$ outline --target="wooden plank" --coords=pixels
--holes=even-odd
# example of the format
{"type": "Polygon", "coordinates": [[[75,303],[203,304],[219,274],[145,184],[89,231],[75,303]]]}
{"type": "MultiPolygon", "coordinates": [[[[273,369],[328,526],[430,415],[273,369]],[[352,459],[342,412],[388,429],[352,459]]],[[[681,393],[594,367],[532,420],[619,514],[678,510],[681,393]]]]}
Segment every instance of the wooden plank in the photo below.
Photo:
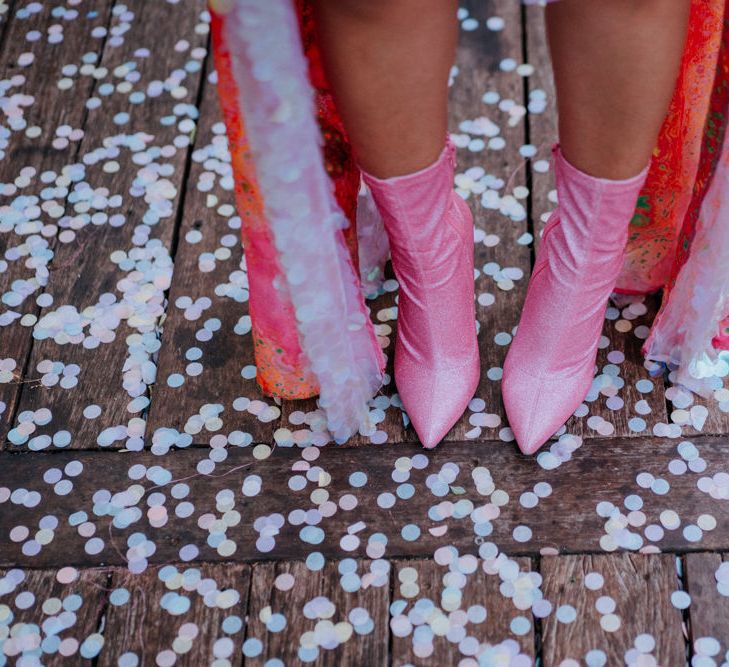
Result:
{"type": "Polygon", "coordinates": [[[707,656],[724,655],[729,648],[729,553],[692,553],[685,556],[685,574],[687,591],[691,598],[691,603],[688,609],[690,624],[690,637],[694,656],[702,655],[707,656]]]}
{"type": "MultiPolygon", "coordinates": [[[[500,65],[510,60],[522,62],[522,38],[520,6],[510,0],[474,1],[463,4],[469,13],[468,19],[477,20],[477,29],[462,31],[457,60],[459,70],[452,88],[450,117],[452,133],[469,135],[472,140],[468,148],[458,150],[458,172],[478,176],[472,169],[482,169],[504,182],[502,187],[492,187],[491,195],[498,199],[525,193],[526,180],[523,160],[518,153],[526,139],[524,118],[511,125],[509,112],[499,111],[496,105],[486,104],[482,99],[485,94],[498,92],[502,103],[519,107],[524,105],[524,85],[520,75],[500,65]],[[504,28],[495,32],[486,27],[486,19],[496,16],[504,20],[504,28]],[[477,124],[457,127],[461,122],[478,120],[477,124]],[[490,122],[500,129],[498,136],[489,138],[495,131],[490,122]],[[486,148],[479,150],[477,142],[485,141],[486,148]],[[478,130],[480,124],[484,135],[466,130],[478,130]],[[500,137],[506,142],[502,147],[498,144],[500,137]]],[[[486,403],[477,416],[469,409],[446,437],[449,442],[468,438],[479,440],[498,439],[502,428],[507,426],[501,398],[500,372],[508,347],[500,340],[509,336],[517,323],[530,270],[530,248],[518,242],[527,231],[526,208],[522,219],[482,205],[482,195],[471,192],[467,200],[474,213],[477,238],[475,253],[477,314],[482,371],[476,397],[486,403]]],[[[512,203],[516,208],[527,205],[525,199],[515,199],[512,203]]],[[[478,401],[472,407],[481,408],[478,401]]]]}
{"type": "Polygon", "coordinates": [[[553,170],[551,166],[551,147],[558,139],[556,94],[548,45],[544,17],[544,8],[536,5],[523,8],[526,14],[526,48],[528,63],[533,67],[533,71],[527,79],[527,103],[528,107],[527,126],[530,145],[533,146],[534,154],[530,157],[527,170],[530,183],[530,202],[532,230],[534,237],[533,246],[535,250],[539,247],[540,235],[550,213],[556,206],[556,196],[553,170]]]}
{"type": "MultiPolygon", "coordinates": [[[[241,430],[257,441],[274,442],[274,431],[280,423],[280,402],[265,396],[247,371],[254,367],[253,344],[250,332],[241,335],[239,323],[248,317],[247,293],[244,302],[219,293],[218,286],[230,284],[234,273],[238,271],[243,278],[239,291],[248,292],[240,240],[239,221],[236,215],[234,198],[227,169],[229,160],[215,82],[210,76],[212,60],[208,60],[208,74],[200,107],[200,120],[185,191],[184,209],[174,261],[175,265],[158,362],[157,381],[153,387],[147,433],[152,434],[160,427],[184,432],[187,420],[209,402],[222,404],[226,431],[241,430]],[[192,312],[184,307],[189,299],[196,302],[209,298],[210,306],[193,319],[192,312]],[[220,321],[220,329],[207,340],[198,335],[206,322],[213,319],[220,321]],[[219,173],[209,166],[215,162],[219,173]]],[[[208,443],[212,433],[205,429],[192,435],[194,443],[208,443]]]]}
{"type": "Polygon", "coordinates": [[[6,605],[11,615],[9,626],[9,637],[5,636],[2,647],[3,655],[12,659],[17,656],[18,660],[12,664],[21,664],[21,656],[27,655],[29,660],[35,655],[42,658],[42,664],[51,667],[70,664],[90,666],[104,645],[103,626],[103,615],[107,601],[105,592],[107,588],[108,574],[105,570],[76,570],[65,568],[61,570],[13,570],[0,573],[0,581],[8,582],[0,596],[0,605],[6,605]],[[55,622],[59,623],[56,631],[49,631],[55,622]],[[64,625],[70,621],[70,626],[64,625]]]}
{"type": "MultiPolygon", "coordinates": [[[[10,80],[18,76],[18,81],[7,94],[32,96],[32,104],[18,106],[26,125],[15,121],[3,124],[11,131],[5,148],[0,151],[0,218],[10,219],[7,208],[29,195],[38,196],[49,186],[39,180],[41,173],[50,172],[60,175],[63,168],[75,162],[79,141],[71,139],[65,148],[56,135],[57,129],[66,126],[75,131],[86,129],[86,103],[95,85],[95,77],[80,73],[80,65],[101,53],[105,41],[95,32],[105,30],[110,20],[112,0],[84,0],[73,8],[80,14],[76,19],[63,21],[63,40],[50,43],[45,36],[49,26],[59,21],[51,16],[55,6],[51,3],[39,3],[40,11],[21,18],[6,19],[0,41],[0,77],[10,80]],[[36,31],[43,35],[39,40],[27,39],[36,31]],[[22,178],[15,184],[21,173],[27,175],[27,182],[22,178]],[[76,71],[64,69],[76,65],[76,71]]],[[[21,389],[20,383],[32,343],[32,326],[41,310],[35,300],[43,291],[42,282],[46,277],[45,263],[41,262],[37,270],[26,266],[29,242],[33,247],[34,257],[40,257],[42,246],[54,247],[58,213],[36,215],[24,205],[29,225],[0,226],[0,328],[3,343],[0,361],[5,360],[10,376],[6,381],[0,371],[0,449],[5,442],[21,389]],[[16,297],[30,287],[34,292],[18,303],[16,297]],[[24,281],[22,291],[13,290],[14,281],[24,281]],[[46,226],[41,234],[40,224],[46,226]]],[[[46,208],[53,203],[64,207],[65,196],[62,190],[51,197],[46,191],[43,203],[46,208]]]]}
{"type": "Polygon", "coordinates": [[[671,382],[675,372],[670,372],[668,376],[666,395],[667,410],[669,415],[669,422],[680,425],[683,437],[693,437],[699,434],[707,435],[712,434],[720,435],[729,433],[729,388],[721,388],[714,391],[709,396],[703,397],[671,382]]]}
{"type": "Polygon", "coordinates": [[[590,651],[601,652],[607,659],[600,664],[635,664],[625,656],[649,653],[655,661],[646,664],[683,665],[685,661],[685,647],[681,613],[671,602],[672,594],[680,589],[673,555],[612,554],[608,555],[580,555],[543,558],[541,570],[544,580],[544,597],[553,604],[553,612],[542,621],[542,659],[545,667],[556,667],[560,665],[590,663],[587,656],[590,651]]]}
{"type": "Polygon", "coordinates": [[[570,417],[565,430],[585,438],[610,436],[629,437],[645,436],[656,432],[655,428],[666,428],[668,418],[666,410],[665,387],[662,371],[656,364],[645,361],[641,348],[659,306],[659,297],[650,294],[643,300],[623,304],[620,308],[613,303],[609,304],[597,358],[597,384],[593,386],[577,416],[570,417]]]}
{"type": "Polygon", "coordinates": [[[117,667],[121,656],[131,654],[137,657],[140,665],[163,664],[195,667],[214,663],[215,658],[232,660],[229,664],[237,664],[244,638],[251,567],[242,564],[228,563],[215,565],[205,564],[167,566],[163,569],[153,568],[138,575],[117,569],[112,580],[112,595],[118,596],[119,604],[112,598],[107,612],[105,629],[106,645],[98,660],[99,667],[117,667]]]}
{"type": "Polygon", "coordinates": [[[507,585],[528,582],[531,563],[529,558],[517,558],[501,569],[495,563],[489,562],[491,571],[487,574],[481,566],[486,562],[474,557],[461,558],[446,564],[447,553],[436,553],[442,560],[440,564],[431,559],[423,560],[393,561],[394,577],[391,629],[392,635],[392,666],[397,667],[408,665],[440,665],[455,664],[459,657],[471,656],[475,660],[488,651],[494,664],[511,664],[505,657],[516,655],[512,648],[502,644],[507,640],[517,643],[519,655],[529,656],[529,665],[534,658],[534,627],[529,596],[524,595],[525,604],[502,594],[500,588],[505,581],[507,585]],[[418,613],[424,604],[429,611],[418,613]]]}
{"type": "MultiPolygon", "coordinates": [[[[52,420],[34,432],[33,437],[69,431],[69,448],[109,446],[141,447],[146,388],[153,380],[157,339],[156,330],[163,308],[163,291],[168,285],[171,263],[167,250],[172,246],[190,142],[195,132],[189,105],[194,105],[202,78],[199,70],[207,42],[207,24],[200,18],[205,6],[204,0],[176,4],[136,1],[126,4],[133,17],[124,39],[107,41],[101,64],[118,77],[117,67],[132,62],[142,84],[132,88],[147,95],[145,101],[130,110],[130,99],[125,91],[109,95],[99,108],[89,112],[88,131],[81,142],[80,155],[94,163],[86,169],[86,180],[103,200],[104,187],[120,201],[100,205],[102,214],[117,215],[112,224],[88,224],[77,231],[73,242],[58,245],[47,290],[53,298],[54,307],[71,306],[66,313],[71,322],[63,324],[59,316],[40,320],[33,335],[55,334],[34,342],[27,376],[39,377],[44,359],[78,366],[77,385],[68,390],[60,386],[25,385],[20,401],[19,412],[49,408],[52,420]],[[62,344],[67,330],[72,334],[80,328],[84,340],[62,344]],[[83,414],[88,406],[99,406],[101,413],[89,419],[83,414]],[[101,155],[103,145],[108,147],[118,142],[118,150],[101,155]],[[158,30],[174,20],[175,30],[158,30]]],[[[52,446],[47,439],[34,441],[35,447],[52,446]]]]}
{"type": "Polygon", "coordinates": [[[14,493],[0,519],[0,566],[22,564],[37,567],[72,565],[123,564],[127,537],[142,530],[156,547],[150,562],[161,563],[180,559],[183,546],[197,547],[202,560],[219,561],[233,556],[239,561],[306,558],[312,548],[312,538],[326,558],[366,556],[372,534],[383,533],[387,538],[386,558],[429,556],[446,540],[464,553],[477,553],[477,535],[473,520],[452,516],[446,501],[484,510],[483,531],[509,555],[537,555],[542,552],[597,552],[616,549],[673,550],[729,550],[729,507],[719,499],[725,491],[723,472],[729,453],[729,441],[711,438],[694,439],[695,447],[654,438],[590,439],[569,454],[575,444],[566,439],[539,461],[551,471],[542,473],[532,458],[519,455],[502,443],[451,443],[426,454],[418,444],[381,445],[374,456],[370,448],[311,448],[303,456],[299,448],[277,448],[266,458],[266,446],[229,448],[225,459],[213,464],[209,450],[190,449],[170,452],[163,459],[148,452],[120,453],[104,452],[0,453],[0,499],[14,493]],[[219,548],[208,543],[207,523],[197,523],[203,514],[216,511],[219,493],[228,490],[241,520],[227,532],[230,542],[219,548]],[[41,516],[50,510],[60,519],[51,542],[38,550],[29,541],[41,516]],[[168,516],[148,515],[147,498],[153,489],[165,497],[168,516]],[[93,516],[91,534],[68,523],[68,517],[81,511],[93,516]],[[294,508],[311,509],[321,523],[308,527],[290,514],[294,508]],[[262,525],[275,514],[286,519],[270,538],[262,539],[262,525]],[[183,480],[189,488],[186,498],[170,497],[174,480],[183,480]],[[118,514],[127,501],[142,511],[137,518],[132,508],[112,524],[110,514],[118,514]],[[31,531],[31,536],[18,542],[6,539],[13,529],[31,531]],[[149,491],[141,500],[124,492],[138,484],[149,491]],[[718,528],[703,527],[702,515],[713,515],[718,528]],[[704,471],[680,473],[683,464],[704,471]],[[559,466],[559,456],[572,458],[559,466]]]}
{"type": "Polygon", "coordinates": [[[253,569],[246,643],[250,643],[250,651],[244,653],[246,666],[261,666],[276,658],[288,667],[311,664],[326,666],[347,665],[369,665],[380,667],[388,666],[389,568],[386,561],[377,561],[384,571],[372,571],[372,561],[352,560],[338,562],[327,562],[322,569],[311,571],[304,562],[257,563],[253,569]]]}
{"type": "MultiPolygon", "coordinates": [[[[591,391],[590,398],[566,424],[566,431],[582,437],[629,436],[650,435],[656,425],[668,423],[665,402],[665,389],[662,375],[652,377],[645,365],[641,346],[658,308],[659,300],[656,295],[646,297],[644,306],[627,304],[616,310],[612,303],[603,330],[603,338],[598,353],[597,364],[601,387],[596,397],[591,391]],[[637,387],[653,386],[651,390],[641,392],[637,387]]],[[[556,95],[544,23],[544,8],[536,6],[525,7],[527,34],[527,57],[534,70],[528,78],[528,126],[529,142],[535,151],[529,162],[528,175],[531,188],[530,206],[535,253],[538,248],[542,231],[550,213],[556,206],[556,195],[553,172],[551,168],[551,147],[558,140],[556,95]]]]}

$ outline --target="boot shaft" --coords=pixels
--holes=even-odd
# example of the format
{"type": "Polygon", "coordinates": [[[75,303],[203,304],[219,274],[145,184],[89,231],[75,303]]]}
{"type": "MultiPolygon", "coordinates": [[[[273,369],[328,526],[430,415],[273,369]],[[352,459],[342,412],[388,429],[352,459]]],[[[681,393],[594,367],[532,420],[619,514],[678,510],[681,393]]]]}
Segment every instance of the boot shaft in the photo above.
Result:
{"type": "Polygon", "coordinates": [[[383,179],[378,178],[363,172],[363,179],[369,188],[381,214],[390,242],[393,259],[400,254],[406,262],[411,253],[437,254],[442,245],[450,241],[451,231],[442,223],[452,203],[452,194],[454,189],[455,147],[449,139],[438,159],[432,164],[411,174],[383,179]]]}

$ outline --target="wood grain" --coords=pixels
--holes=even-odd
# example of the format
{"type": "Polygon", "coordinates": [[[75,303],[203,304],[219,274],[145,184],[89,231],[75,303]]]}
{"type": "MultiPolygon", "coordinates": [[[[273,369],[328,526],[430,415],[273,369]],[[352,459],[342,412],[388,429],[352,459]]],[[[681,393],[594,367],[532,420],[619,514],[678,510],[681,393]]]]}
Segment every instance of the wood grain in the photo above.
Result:
{"type": "MultiPolygon", "coordinates": [[[[729,553],[693,553],[685,555],[684,564],[687,591],[691,597],[691,604],[688,610],[690,622],[690,637],[694,656],[700,653],[708,654],[705,646],[707,642],[701,642],[702,638],[712,638],[720,643],[720,651],[715,655],[724,655],[729,648],[729,596],[718,591],[716,577],[723,563],[729,563],[729,553]]],[[[729,569],[729,565],[724,565],[722,571],[729,569]]],[[[709,646],[714,642],[708,641],[709,646]]]]}
{"type": "Polygon", "coordinates": [[[658,665],[684,665],[685,649],[681,612],[671,605],[671,594],[680,588],[673,555],[610,554],[546,557],[541,560],[541,570],[544,580],[543,596],[553,604],[553,612],[542,621],[543,667],[557,667],[567,660],[574,660],[576,664],[583,664],[589,651],[602,651],[606,657],[605,665],[626,664],[626,651],[633,649],[636,638],[645,634],[653,636],[655,646],[651,652],[658,665]],[[603,578],[604,585],[596,591],[585,586],[586,575],[596,573],[603,578]],[[559,608],[564,605],[573,607],[575,620],[562,623],[559,608]],[[610,616],[619,617],[619,627],[612,629],[610,616]],[[600,597],[611,598],[600,602],[610,606],[597,608],[600,597]],[[600,612],[614,607],[614,611],[607,613],[600,612]]]}
{"type": "Polygon", "coordinates": [[[133,574],[121,569],[116,570],[112,579],[113,590],[124,589],[130,594],[125,604],[109,604],[104,633],[107,640],[98,662],[99,667],[116,667],[121,656],[130,653],[136,655],[140,665],[157,664],[158,657],[165,659],[176,655],[175,665],[194,667],[211,664],[215,657],[231,659],[234,665],[239,658],[244,636],[251,567],[240,563],[215,564],[175,565],[177,576],[162,582],[158,568],[152,568],[141,574],[133,574]],[[224,627],[222,622],[235,617],[240,621],[224,627]],[[169,598],[173,598],[167,608],[162,607],[169,598]],[[181,600],[175,596],[181,596],[187,600],[181,600]]]}
{"type": "MultiPolygon", "coordinates": [[[[54,646],[52,642],[45,643],[42,655],[43,665],[50,667],[72,664],[87,667],[92,666],[99,647],[106,643],[103,637],[103,616],[107,601],[106,593],[109,577],[106,569],[77,571],[75,580],[70,583],[59,583],[57,570],[25,570],[23,581],[5,595],[0,596],[0,604],[7,605],[12,612],[10,623],[10,639],[3,638],[3,652],[5,656],[22,655],[24,651],[12,647],[14,637],[37,633],[42,623],[44,627],[38,638],[38,645],[46,637],[56,633],[48,633],[46,624],[63,613],[66,619],[74,619],[70,627],[61,627],[57,633],[61,644],[54,646]],[[32,594],[32,604],[21,609],[16,603],[20,594],[32,594]],[[69,605],[74,605],[72,596],[78,596],[80,605],[71,616],[69,605]]],[[[0,572],[1,579],[8,572],[0,572]]]]}
{"type": "Polygon", "coordinates": [[[246,666],[263,666],[269,660],[278,658],[286,667],[313,664],[334,667],[338,665],[369,665],[380,667],[388,666],[388,608],[390,600],[389,574],[371,578],[371,561],[358,560],[348,564],[356,567],[355,573],[362,579],[362,587],[350,593],[342,587],[341,562],[327,562],[321,570],[313,571],[302,562],[258,563],[253,568],[247,632],[247,640],[256,639],[262,643],[262,652],[257,656],[246,657],[246,666]],[[316,638],[332,637],[333,628],[326,629],[328,625],[352,624],[353,619],[358,621],[357,625],[344,631],[350,636],[335,647],[331,645],[317,646],[316,638]],[[287,626],[279,631],[275,620],[270,621],[273,614],[281,614],[287,621],[287,626]],[[358,618],[364,609],[369,617],[358,618]]]}
{"type": "Polygon", "coordinates": [[[547,39],[544,17],[544,8],[539,6],[529,6],[524,8],[526,15],[526,52],[528,61],[535,69],[527,79],[527,102],[530,106],[527,125],[530,143],[537,151],[529,161],[527,170],[530,182],[530,198],[531,220],[534,237],[533,246],[535,250],[539,247],[542,230],[550,213],[556,206],[556,196],[553,170],[551,166],[551,148],[558,138],[556,94],[547,39]]]}
{"type": "MultiPolygon", "coordinates": [[[[479,646],[497,645],[508,639],[518,644],[520,653],[534,658],[534,627],[530,608],[525,611],[517,608],[512,600],[499,592],[502,581],[497,573],[486,574],[481,566],[483,561],[478,561],[476,570],[465,575],[465,585],[461,590],[452,584],[448,586],[444,578],[451,571],[459,572],[457,567],[440,565],[431,559],[423,560],[397,560],[393,562],[394,572],[393,599],[394,605],[408,603],[400,613],[407,617],[413,608],[413,602],[428,600],[445,616],[456,609],[467,613],[473,607],[483,607],[486,612],[485,620],[470,621],[465,626],[465,636],[477,640],[479,646]],[[517,635],[511,629],[512,620],[523,616],[528,622],[526,633],[517,635]],[[455,590],[459,591],[460,597],[456,597],[455,590]],[[442,596],[447,588],[447,597],[442,596]]],[[[447,637],[428,634],[431,640],[414,642],[413,633],[403,636],[393,635],[391,664],[395,667],[407,665],[423,666],[452,664],[459,652],[460,635],[455,642],[447,637]]],[[[531,563],[529,558],[517,558],[513,560],[518,566],[519,572],[524,573],[531,571],[531,563]]],[[[433,621],[415,625],[414,629],[420,626],[433,626],[433,621]]],[[[396,628],[399,620],[395,616],[392,623],[396,628]]]]}

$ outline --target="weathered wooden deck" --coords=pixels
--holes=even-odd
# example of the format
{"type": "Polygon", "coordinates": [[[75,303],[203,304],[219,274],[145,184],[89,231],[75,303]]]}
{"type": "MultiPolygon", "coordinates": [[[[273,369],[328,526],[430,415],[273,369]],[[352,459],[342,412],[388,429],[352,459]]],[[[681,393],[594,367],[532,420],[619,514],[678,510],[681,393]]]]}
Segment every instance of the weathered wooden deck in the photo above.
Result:
{"type": "MultiPolygon", "coordinates": [[[[372,665],[647,665],[722,664],[729,644],[729,510],[729,390],[704,401],[672,386],[666,368],[643,363],[639,346],[658,304],[654,299],[609,309],[594,391],[561,437],[533,459],[518,454],[499,401],[499,371],[526,287],[540,226],[553,204],[547,161],[555,133],[554,99],[540,8],[521,8],[516,0],[467,2],[452,94],[452,129],[462,144],[458,166],[477,219],[477,288],[483,373],[476,400],[442,445],[426,454],[405,422],[391,384],[374,405],[380,426],[341,447],[327,445],[314,401],[281,404],[260,394],[252,377],[252,350],[246,315],[247,294],[224,133],[217,105],[204,0],[79,0],[64,7],[56,3],[0,0],[0,568],[0,665],[372,665]]],[[[380,335],[392,345],[394,292],[388,291],[371,304],[380,335]]]]}

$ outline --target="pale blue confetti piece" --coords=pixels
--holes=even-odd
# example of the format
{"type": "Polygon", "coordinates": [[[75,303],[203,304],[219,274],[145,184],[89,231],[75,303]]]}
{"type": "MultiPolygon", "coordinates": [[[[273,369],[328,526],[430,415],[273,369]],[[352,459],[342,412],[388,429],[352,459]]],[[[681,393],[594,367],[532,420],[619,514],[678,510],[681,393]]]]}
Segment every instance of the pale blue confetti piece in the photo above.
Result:
{"type": "Polygon", "coordinates": [[[300,531],[299,535],[302,540],[303,541],[310,544],[320,544],[324,540],[325,534],[323,530],[316,526],[306,526],[300,531]]]}
{"type": "Polygon", "coordinates": [[[413,497],[415,493],[415,488],[411,483],[406,483],[398,486],[396,493],[400,499],[407,500],[413,497]]]}
{"type": "Polygon", "coordinates": [[[255,638],[248,638],[243,644],[242,649],[244,656],[251,658],[260,655],[263,649],[263,644],[259,639],[255,638]]]}
{"type": "Polygon", "coordinates": [[[282,614],[278,613],[273,613],[266,625],[268,631],[276,633],[282,631],[286,627],[287,623],[286,618],[282,614]]]}
{"type": "Polygon", "coordinates": [[[125,588],[117,588],[110,594],[109,601],[112,605],[116,606],[120,606],[125,604],[129,601],[130,597],[129,591],[125,588]]]}
{"type": "Polygon", "coordinates": [[[241,630],[243,626],[243,620],[238,616],[230,616],[223,620],[222,627],[223,631],[228,634],[235,634],[241,630]]]}
{"type": "Polygon", "coordinates": [[[530,631],[531,627],[531,623],[526,617],[522,616],[518,616],[513,618],[510,625],[511,632],[516,635],[521,636],[525,635],[530,631]]]}
{"type": "Polygon", "coordinates": [[[367,481],[367,475],[363,472],[357,471],[352,473],[349,477],[349,484],[356,488],[360,488],[366,485],[367,481]]]}
{"type": "Polygon", "coordinates": [[[318,571],[323,568],[325,563],[325,559],[323,555],[319,552],[312,552],[307,556],[306,561],[307,568],[312,571],[318,571]]]}
{"type": "Polygon", "coordinates": [[[421,532],[420,528],[414,524],[406,524],[401,530],[401,535],[404,540],[409,541],[413,541],[417,540],[420,536],[421,532]]]}

